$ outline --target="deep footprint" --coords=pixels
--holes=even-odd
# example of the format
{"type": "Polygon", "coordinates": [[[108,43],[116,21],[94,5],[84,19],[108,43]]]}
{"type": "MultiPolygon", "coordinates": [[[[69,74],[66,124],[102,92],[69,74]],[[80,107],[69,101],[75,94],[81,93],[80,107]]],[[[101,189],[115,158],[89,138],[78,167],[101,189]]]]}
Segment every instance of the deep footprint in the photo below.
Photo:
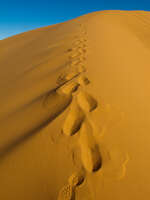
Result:
{"type": "Polygon", "coordinates": [[[79,51],[77,52],[72,53],[69,57],[70,59],[79,57],[80,56],[82,52],[79,51]]]}
{"type": "Polygon", "coordinates": [[[102,164],[101,153],[100,155],[99,149],[95,141],[93,136],[93,132],[92,128],[90,124],[87,120],[85,120],[80,130],[80,137],[79,141],[81,150],[81,157],[83,164],[84,168],[89,172],[94,172],[100,169],[102,164]]]}
{"type": "Polygon", "coordinates": [[[72,60],[71,62],[71,66],[77,65],[82,63],[82,60],[80,59],[76,59],[78,60],[72,60]]]}
{"type": "Polygon", "coordinates": [[[82,184],[84,180],[84,172],[82,171],[78,172],[76,172],[69,177],[68,182],[72,187],[76,187],[82,184]]]}
{"type": "Polygon", "coordinates": [[[82,54],[86,53],[86,49],[79,49],[78,52],[82,54]]]}
{"type": "Polygon", "coordinates": [[[75,200],[75,188],[73,187],[69,184],[65,186],[60,190],[58,197],[58,200],[75,200]]]}
{"type": "Polygon", "coordinates": [[[94,108],[95,110],[98,104],[96,100],[90,95],[86,92],[84,91],[80,91],[77,96],[77,100],[81,108],[87,112],[90,112],[94,110],[94,108]]]}
{"type": "Polygon", "coordinates": [[[66,94],[71,94],[77,90],[79,85],[80,84],[74,81],[72,81],[70,82],[65,84],[57,90],[57,93],[62,94],[62,93],[68,95],[66,94]]]}
{"type": "Polygon", "coordinates": [[[80,108],[76,102],[73,102],[71,106],[70,110],[63,126],[62,131],[65,135],[70,136],[74,134],[79,130],[84,119],[84,113],[81,108],[80,108]]]}
{"type": "Polygon", "coordinates": [[[71,70],[73,71],[69,71],[71,72],[67,74],[65,78],[66,78],[67,82],[68,81],[74,78],[79,75],[79,74],[77,70],[71,70]]]}
{"type": "Polygon", "coordinates": [[[84,86],[89,84],[90,82],[88,78],[84,75],[80,75],[78,79],[78,81],[79,85],[84,86]]]}
{"type": "Polygon", "coordinates": [[[66,75],[67,74],[63,73],[60,75],[59,76],[57,79],[56,83],[59,85],[63,84],[67,81],[65,77],[66,75]]]}

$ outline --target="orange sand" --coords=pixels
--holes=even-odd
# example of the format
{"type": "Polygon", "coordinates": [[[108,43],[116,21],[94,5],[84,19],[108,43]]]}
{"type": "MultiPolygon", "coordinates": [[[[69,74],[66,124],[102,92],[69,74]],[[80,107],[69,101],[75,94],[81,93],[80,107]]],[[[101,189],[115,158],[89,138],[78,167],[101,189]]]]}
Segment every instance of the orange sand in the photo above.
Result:
{"type": "Polygon", "coordinates": [[[150,192],[149,188],[150,182],[150,161],[149,157],[150,151],[150,97],[149,93],[150,89],[150,13],[139,11],[130,12],[124,11],[105,11],[92,13],[64,23],[39,29],[25,33],[0,41],[0,65],[1,69],[0,78],[0,194],[0,200],[114,200],[138,200],[150,198],[150,192]]]}

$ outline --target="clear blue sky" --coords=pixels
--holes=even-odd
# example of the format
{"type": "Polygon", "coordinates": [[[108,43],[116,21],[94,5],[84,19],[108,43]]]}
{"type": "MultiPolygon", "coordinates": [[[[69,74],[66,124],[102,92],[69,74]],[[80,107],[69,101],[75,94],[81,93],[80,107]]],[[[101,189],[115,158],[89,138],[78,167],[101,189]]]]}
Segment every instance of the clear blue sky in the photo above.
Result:
{"type": "Polygon", "coordinates": [[[42,0],[0,0],[0,39],[23,32],[40,27],[49,25],[65,21],[90,12],[101,10],[143,10],[150,11],[150,0],[42,0]]]}

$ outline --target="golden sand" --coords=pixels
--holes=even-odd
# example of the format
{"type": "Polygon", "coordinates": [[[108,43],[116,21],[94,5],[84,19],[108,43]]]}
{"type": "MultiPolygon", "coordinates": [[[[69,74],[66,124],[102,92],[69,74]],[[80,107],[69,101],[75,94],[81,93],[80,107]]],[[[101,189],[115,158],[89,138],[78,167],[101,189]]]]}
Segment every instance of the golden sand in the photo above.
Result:
{"type": "Polygon", "coordinates": [[[31,31],[0,41],[0,65],[1,69],[0,78],[0,194],[0,200],[119,200],[134,200],[149,199],[150,195],[149,187],[150,183],[150,161],[149,157],[150,151],[150,97],[149,93],[150,89],[150,13],[141,11],[104,11],[89,14],[67,22],[31,31]]]}

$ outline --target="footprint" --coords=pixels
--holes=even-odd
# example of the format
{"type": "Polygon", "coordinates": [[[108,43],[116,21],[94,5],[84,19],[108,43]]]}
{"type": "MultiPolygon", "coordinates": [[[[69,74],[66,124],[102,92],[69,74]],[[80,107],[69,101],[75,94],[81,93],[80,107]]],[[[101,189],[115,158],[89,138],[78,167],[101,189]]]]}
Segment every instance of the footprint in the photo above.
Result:
{"type": "Polygon", "coordinates": [[[72,52],[73,50],[74,49],[70,48],[65,51],[67,52],[72,52]]]}
{"type": "Polygon", "coordinates": [[[85,72],[86,70],[86,69],[81,63],[80,66],[79,64],[77,68],[79,73],[85,72]]]}
{"type": "Polygon", "coordinates": [[[77,65],[82,63],[82,60],[80,58],[76,60],[72,60],[71,62],[71,66],[77,65]]]}
{"type": "Polygon", "coordinates": [[[80,56],[82,52],[78,52],[80,51],[76,52],[70,55],[69,58],[72,59],[70,58],[75,58],[80,56]]]}
{"type": "Polygon", "coordinates": [[[58,196],[58,200],[75,200],[75,188],[73,187],[69,184],[65,185],[60,191],[58,196]]]}
{"type": "Polygon", "coordinates": [[[79,85],[84,86],[89,84],[90,82],[88,78],[84,75],[80,75],[78,79],[78,81],[79,85]]]}
{"type": "Polygon", "coordinates": [[[77,58],[73,58],[71,62],[71,65],[76,65],[81,63],[85,61],[86,59],[87,58],[83,55],[77,58]]]}
{"type": "Polygon", "coordinates": [[[70,176],[68,180],[68,184],[63,187],[60,191],[58,196],[58,200],[75,200],[75,191],[76,187],[77,187],[83,183],[84,179],[84,175],[83,170],[79,172],[76,172],[70,176]]]}
{"type": "Polygon", "coordinates": [[[74,45],[79,45],[83,43],[87,42],[87,40],[83,38],[83,39],[76,40],[74,43],[74,45]]]}
{"type": "Polygon", "coordinates": [[[79,83],[78,83],[74,81],[67,83],[61,87],[57,90],[57,93],[62,94],[62,93],[68,95],[66,94],[71,94],[77,90],[79,86],[79,83]]]}
{"type": "Polygon", "coordinates": [[[76,102],[73,102],[71,106],[70,110],[63,126],[62,131],[65,135],[70,136],[74,134],[79,130],[84,119],[84,113],[81,108],[80,108],[76,102]]]}
{"type": "MultiPolygon", "coordinates": [[[[79,75],[79,72],[77,70],[69,69],[66,71],[65,70],[62,74],[61,73],[57,79],[56,83],[59,85],[63,84],[68,81],[72,79],[78,75],[79,75]]],[[[71,66],[73,65],[71,61],[70,67],[71,66]]],[[[77,63],[80,61],[79,59],[77,63]]]]}
{"type": "Polygon", "coordinates": [[[83,38],[80,38],[80,42],[87,42],[87,39],[83,38]]]}
{"type": "Polygon", "coordinates": [[[79,48],[86,48],[87,46],[87,44],[83,43],[79,45],[79,48]]]}
{"type": "Polygon", "coordinates": [[[97,145],[95,142],[93,135],[93,131],[91,126],[89,122],[86,120],[85,120],[80,130],[80,135],[79,142],[81,150],[81,157],[83,164],[84,168],[89,172],[94,172],[100,169],[102,164],[102,161],[98,146],[97,145]]]}
{"type": "Polygon", "coordinates": [[[56,83],[59,85],[64,84],[66,81],[66,77],[65,79],[66,75],[65,72],[60,75],[59,76],[57,79],[56,83]]]}
{"type": "Polygon", "coordinates": [[[76,40],[73,44],[74,46],[78,45],[77,46],[81,44],[82,43],[78,40],[76,40]]]}
{"type": "Polygon", "coordinates": [[[80,91],[77,96],[77,100],[79,104],[79,105],[84,111],[89,112],[93,111],[97,106],[98,103],[97,102],[93,97],[86,92],[84,91],[80,91]]]}
{"type": "Polygon", "coordinates": [[[81,56],[80,57],[80,61],[84,62],[86,59],[87,58],[83,55],[81,56]]]}
{"type": "Polygon", "coordinates": [[[72,49],[75,50],[84,49],[82,48],[87,48],[87,45],[82,43],[78,45],[73,47],[72,49]]]}
{"type": "Polygon", "coordinates": [[[74,78],[78,75],[79,75],[78,71],[76,70],[71,70],[73,71],[69,70],[71,71],[67,74],[66,73],[65,79],[68,81],[74,78]]]}
{"type": "Polygon", "coordinates": [[[69,57],[70,58],[75,58],[80,56],[86,53],[87,52],[85,48],[78,47],[74,48],[74,54],[72,51],[71,54],[69,57]]]}
{"type": "Polygon", "coordinates": [[[81,37],[76,41],[82,42],[86,42],[87,41],[86,38],[82,37],[81,37]]]}
{"type": "Polygon", "coordinates": [[[86,53],[86,49],[79,49],[78,52],[82,54],[85,53],[86,53]]]}
{"type": "Polygon", "coordinates": [[[82,171],[78,172],[76,172],[69,177],[68,182],[72,187],[76,187],[82,184],[84,180],[84,172],[82,171]]]}

